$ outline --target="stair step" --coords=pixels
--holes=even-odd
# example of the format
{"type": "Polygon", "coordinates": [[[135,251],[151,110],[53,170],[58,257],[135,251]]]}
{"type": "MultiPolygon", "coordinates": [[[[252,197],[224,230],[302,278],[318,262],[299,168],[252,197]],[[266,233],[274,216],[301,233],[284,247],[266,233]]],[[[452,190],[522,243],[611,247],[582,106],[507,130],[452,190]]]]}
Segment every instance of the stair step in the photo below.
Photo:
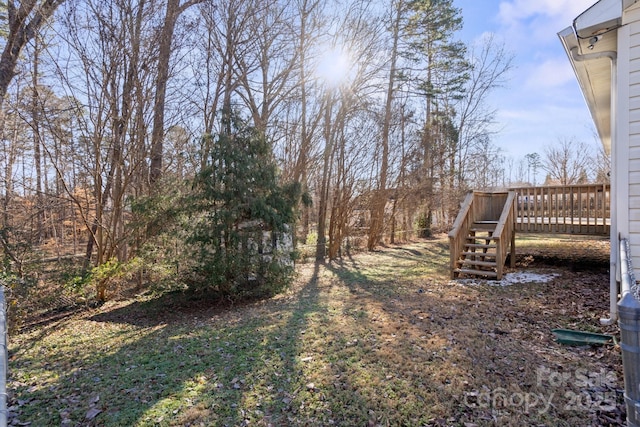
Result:
{"type": "Polygon", "coordinates": [[[475,236],[471,235],[466,237],[467,240],[497,240],[498,238],[499,237],[491,236],[475,236]]]}
{"type": "MultiPolygon", "coordinates": [[[[481,233],[485,232],[488,233],[493,233],[494,229],[478,228],[472,228],[468,231],[470,231],[470,233],[481,233]]],[[[470,234],[469,238],[470,237],[478,237],[480,238],[491,237],[491,234],[490,234],[487,236],[478,236],[474,234],[470,234]]]]}
{"type": "Polygon", "coordinates": [[[496,243],[495,239],[487,239],[478,238],[474,239],[467,239],[466,243],[463,244],[468,245],[481,245],[493,247],[497,247],[497,243],[496,243]],[[479,241],[478,243],[476,242],[479,241]]]}
{"type": "Polygon", "coordinates": [[[496,262],[484,261],[480,261],[466,259],[462,261],[462,265],[465,266],[475,266],[493,268],[497,267],[497,263],[496,262]]]}
{"type": "Polygon", "coordinates": [[[466,274],[480,276],[494,277],[497,278],[497,272],[493,271],[490,271],[471,269],[458,268],[453,271],[460,274],[466,274]]]}
{"type": "Polygon", "coordinates": [[[493,249],[497,248],[497,245],[493,244],[481,244],[471,243],[467,243],[463,246],[468,249],[474,248],[487,249],[493,249]]]}
{"type": "Polygon", "coordinates": [[[485,257],[489,257],[496,258],[497,254],[494,252],[462,252],[461,254],[462,256],[471,257],[480,257],[484,258],[485,257]]]}
{"type": "Polygon", "coordinates": [[[494,231],[498,223],[498,221],[477,221],[472,224],[471,229],[471,230],[480,231],[494,231]]]}

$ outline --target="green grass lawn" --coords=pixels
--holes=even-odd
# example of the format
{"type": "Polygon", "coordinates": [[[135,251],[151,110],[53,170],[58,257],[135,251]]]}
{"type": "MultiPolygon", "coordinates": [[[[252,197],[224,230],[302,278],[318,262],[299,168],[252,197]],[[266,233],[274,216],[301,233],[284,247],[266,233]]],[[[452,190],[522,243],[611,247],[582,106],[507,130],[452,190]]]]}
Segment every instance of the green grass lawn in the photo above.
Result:
{"type": "Polygon", "coordinates": [[[31,422],[32,426],[60,425],[149,426],[344,426],[603,425],[603,417],[620,418],[622,378],[619,349],[606,347],[588,348],[565,347],[553,341],[550,328],[572,327],[610,333],[597,324],[608,308],[607,248],[604,243],[547,240],[559,255],[580,253],[602,264],[600,270],[537,265],[541,241],[519,239],[519,269],[559,272],[558,279],[548,283],[531,283],[502,287],[483,282],[472,284],[449,281],[447,241],[442,238],[386,248],[376,253],[357,254],[326,265],[301,264],[297,281],[287,293],[265,301],[235,305],[210,302],[203,295],[177,294],[111,302],[99,308],[33,326],[10,337],[10,402],[13,422],[31,422]]]}

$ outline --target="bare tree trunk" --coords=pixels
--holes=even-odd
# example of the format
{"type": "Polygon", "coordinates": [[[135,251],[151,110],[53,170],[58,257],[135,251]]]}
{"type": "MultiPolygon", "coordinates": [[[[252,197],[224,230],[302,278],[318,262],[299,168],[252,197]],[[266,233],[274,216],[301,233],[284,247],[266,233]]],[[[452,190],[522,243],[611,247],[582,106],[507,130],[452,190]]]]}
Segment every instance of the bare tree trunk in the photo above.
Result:
{"type": "Polygon", "coordinates": [[[329,175],[329,171],[333,149],[332,124],[332,114],[333,98],[332,94],[327,94],[328,99],[325,106],[324,134],[325,144],[323,159],[323,169],[321,178],[320,199],[318,205],[318,218],[317,235],[316,260],[323,261],[326,255],[326,218],[328,207],[328,201],[330,182],[329,175]]]}
{"type": "MultiPolygon", "coordinates": [[[[431,237],[431,223],[433,215],[434,178],[434,167],[433,126],[432,108],[433,96],[430,90],[426,97],[426,106],[425,123],[423,129],[422,141],[424,160],[423,158],[424,167],[423,178],[426,181],[424,191],[426,198],[426,206],[423,213],[422,223],[422,227],[419,233],[420,237],[431,237]]],[[[432,86],[432,69],[433,57],[431,53],[431,48],[428,48],[427,62],[428,66],[427,71],[426,83],[429,88],[432,86]]]]}
{"type": "Polygon", "coordinates": [[[395,227],[396,229],[396,222],[397,202],[397,193],[393,200],[392,206],[391,219],[390,240],[391,245],[396,243],[396,235],[395,237],[396,232],[395,227]]]}
{"type": "Polygon", "coordinates": [[[400,22],[403,11],[404,5],[402,0],[400,0],[396,6],[396,15],[393,26],[391,59],[387,90],[381,139],[381,145],[382,151],[380,171],[377,191],[372,195],[371,220],[367,245],[367,250],[372,251],[380,243],[383,237],[385,209],[388,197],[387,194],[387,182],[389,158],[389,136],[390,132],[396,73],[397,54],[400,30],[400,22]]]}
{"type": "Polygon", "coordinates": [[[150,161],[150,172],[149,179],[152,186],[160,179],[162,174],[163,158],[164,118],[165,103],[167,82],[169,75],[169,63],[171,52],[171,47],[176,21],[178,17],[180,0],[167,0],[167,6],[164,24],[161,31],[158,59],[158,65],[153,120],[153,125],[151,138],[150,161]]]}
{"type": "Polygon", "coordinates": [[[329,252],[328,257],[332,260],[341,256],[341,249],[344,238],[347,236],[350,209],[349,204],[352,194],[352,189],[347,179],[345,141],[343,121],[339,120],[342,135],[339,140],[339,148],[335,150],[337,155],[336,164],[336,180],[334,186],[334,195],[332,203],[332,214],[330,220],[329,243],[329,252]]]}
{"type": "MultiPolygon", "coordinates": [[[[301,115],[300,120],[301,124],[300,149],[294,168],[293,180],[302,184],[303,191],[308,190],[308,168],[309,154],[311,142],[311,134],[307,121],[307,110],[308,104],[306,65],[306,61],[307,45],[309,41],[309,36],[307,28],[308,20],[313,10],[318,6],[318,2],[314,1],[310,6],[308,1],[304,0],[301,9],[300,38],[299,50],[301,103],[301,115]]],[[[310,208],[304,205],[302,215],[302,235],[306,242],[309,231],[309,216],[310,208]]]]}
{"type": "Polygon", "coordinates": [[[65,1],[63,0],[44,0],[42,3],[38,4],[37,0],[23,0],[17,7],[14,0],[7,1],[8,23],[9,31],[3,51],[0,57],[0,107],[1,107],[9,86],[15,74],[15,68],[21,52],[26,43],[33,38],[45,21],[51,17],[57,7],[65,1]]]}
{"type": "Polygon", "coordinates": [[[42,188],[42,165],[41,146],[40,123],[39,113],[40,107],[39,103],[38,90],[39,81],[38,78],[39,52],[38,37],[36,36],[34,40],[32,79],[31,120],[32,118],[31,129],[33,138],[34,166],[36,177],[35,187],[36,211],[36,242],[41,243],[43,238],[44,222],[44,202],[42,188]]]}
{"type": "MultiPolygon", "coordinates": [[[[13,134],[8,144],[5,138],[2,139],[4,148],[5,161],[4,180],[5,191],[3,203],[3,215],[2,230],[0,237],[5,258],[12,261],[16,265],[18,274],[21,275],[21,263],[13,253],[10,247],[10,239],[9,230],[13,225],[12,218],[10,212],[14,190],[13,176],[14,170],[14,166],[17,160],[18,140],[18,136],[17,115],[14,115],[12,130],[13,134]]],[[[5,133],[6,112],[2,110],[2,133],[5,133]]]]}
{"type": "MultiPolygon", "coordinates": [[[[4,184],[3,217],[2,228],[5,229],[10,226],[10,220],[9,207],[11,203],[13,192],[13,170],[17,155],[17,127],[12,125],[12,132],[13,134],[11,140],[7,143],[8,138],[3,137],[3,153],[5,157],[4,184]]],[[[2,123],[0,123],[1,134],[6,135],[5,129],[6,115],[4,111],[2,111],[2,123]]]]}
{"type": "Polygon", "coordinates": [[[153,120],[150,155],[150,173],[149,177],[151,185],[155,184],[162,176],[163,160],[164,120],[165,104],[167,83],[169,76],[169,64],[172,48],[172,43],[176,22],[181,13],[191,6],[205,0],[190,0],[186,2],[181,6],[179,0],[167,0],[167,5],[164,23],[161,31],[159,48],[153,120]]]}
{"type": "Polygon", "coordinates": [[[329,227],[329,249],[328,256],[330,260],[336,259],[340,254],[340,248],[342,240],[343,230],[346,218],[344,218],[343,212],[346,208],[343,195],[344,190],[344,139],[342,134],[339,140],[339,147],[336,151],[337,157],[336,161],[335,182],[333,188],[333,196],[331,206],[331,213],[329,227]]]}

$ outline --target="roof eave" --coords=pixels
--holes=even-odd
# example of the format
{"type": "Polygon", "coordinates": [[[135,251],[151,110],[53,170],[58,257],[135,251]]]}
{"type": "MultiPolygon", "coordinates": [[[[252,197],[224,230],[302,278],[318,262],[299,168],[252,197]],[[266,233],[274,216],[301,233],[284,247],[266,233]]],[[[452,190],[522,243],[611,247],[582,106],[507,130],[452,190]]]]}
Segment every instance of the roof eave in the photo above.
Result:
{"type": "Polygon", "coordinates": [[[620,24],[622,16],[622,0],[601,0],[575,19],[572,26],[564,29],[558,34],[571,64],[588,107],[600,138],[606,152],[611,153],[611,121],[612,107],[611,103],[612,77],[612,69],[610,59],[597,54],[617,51],[617,33],[616,29],[620,24]]]}
{"type": "Polygon", "coordinates": [[[623,4],[623,0],[600,0],[574,19],[573,24],[576,35],[580,38],[586,38],[605,33],[620,26],[622,17],[623,4]]]}

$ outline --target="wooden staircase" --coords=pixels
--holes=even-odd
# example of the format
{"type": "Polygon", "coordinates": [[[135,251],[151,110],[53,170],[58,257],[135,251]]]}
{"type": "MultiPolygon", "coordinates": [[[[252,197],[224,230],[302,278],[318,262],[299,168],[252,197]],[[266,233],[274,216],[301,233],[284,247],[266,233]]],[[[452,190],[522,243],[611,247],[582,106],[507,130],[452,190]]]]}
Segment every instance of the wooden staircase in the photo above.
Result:
{"type": "Polygon", "coordinates": [[[497,277],[497,246],[493,239],[493,234],[498,221],[481,221],[473,223],[465,242],[464,246],[464,250],[460,255],[457,266],[453,271],[458,274],[493,277],[497,277]]]}
{"type": "Polygon", "coordinates": [[[461,275],[468,276],[478,276],[498,279],[502,278],[505,262],[510,248],[512,268],[515,262],[515,233],[514,210],[515,192],[488,193],[480,192],[473,192],[468,195],[454,224],[453,230],[449,233],[451,253],[451,277],[456,278],[461,275]]]}

